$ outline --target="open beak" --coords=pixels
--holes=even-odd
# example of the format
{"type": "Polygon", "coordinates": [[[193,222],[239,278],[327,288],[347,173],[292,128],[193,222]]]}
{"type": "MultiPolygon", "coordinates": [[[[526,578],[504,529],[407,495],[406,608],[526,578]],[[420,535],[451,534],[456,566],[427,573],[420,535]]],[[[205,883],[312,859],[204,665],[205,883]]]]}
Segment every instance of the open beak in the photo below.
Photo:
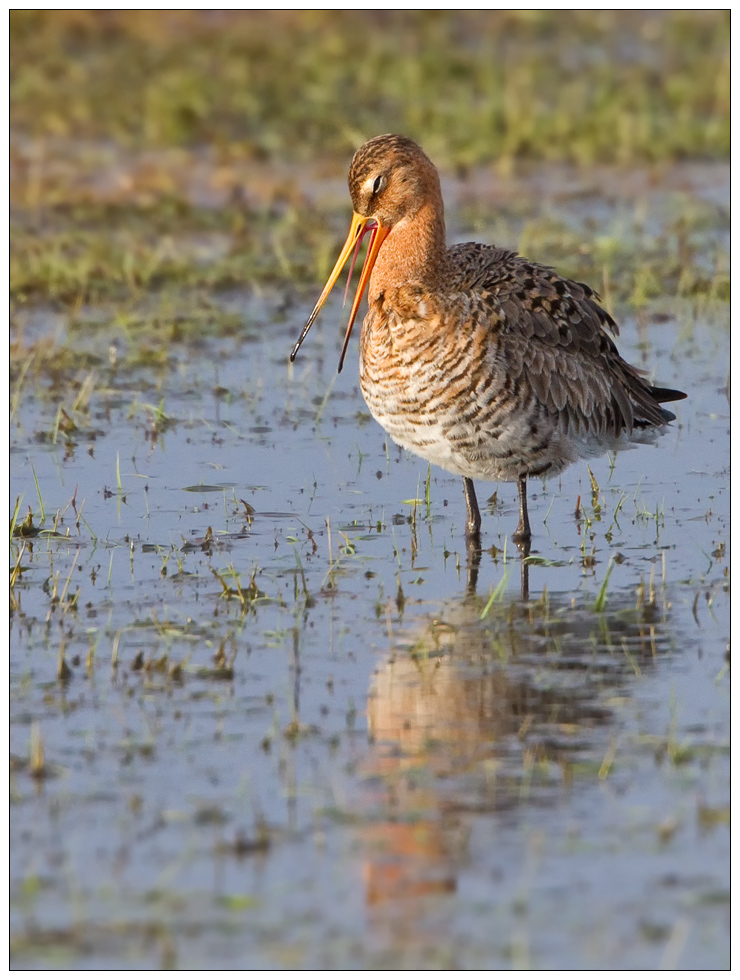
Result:
{"type": "Polygon", "coordinates": [[[345,355],[355,318],[365,289],[382,244],[390,231],[390,227],[381,226],[375,219],[353,213],[349,234],[336,263],[318,300],[301,334],[290,355],[290,362],[294,361],[298,351],[353,251],[358,246],[365,231],[370,223],[375,223],[370,230],[371,239],[354,299],[338,365],[338,371],[341,372],[345,355]]]}

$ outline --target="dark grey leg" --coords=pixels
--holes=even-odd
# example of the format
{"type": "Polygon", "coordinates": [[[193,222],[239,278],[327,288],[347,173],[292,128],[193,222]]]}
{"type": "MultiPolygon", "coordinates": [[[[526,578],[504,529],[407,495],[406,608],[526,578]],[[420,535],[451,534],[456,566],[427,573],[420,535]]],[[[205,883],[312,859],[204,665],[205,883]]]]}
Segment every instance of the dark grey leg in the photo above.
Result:
{"type": "Polygon", "coordinates": [[[514,542],[518,544],[530,544],[532,536],[528,517],[527,500],[526,477],[521,475],[518,480],[519,502],[520,516],[518,525],[513,537],[514,542]]]}
{"type": "Polygon", "coordinates": [[[474,537],[479,535],[481,524],[481,519],[475,492],[474,485],[471,479],[464,477],[463,479],[465,496],[467,508],[467,514],[466,535],[469,537],[474,537]]]}

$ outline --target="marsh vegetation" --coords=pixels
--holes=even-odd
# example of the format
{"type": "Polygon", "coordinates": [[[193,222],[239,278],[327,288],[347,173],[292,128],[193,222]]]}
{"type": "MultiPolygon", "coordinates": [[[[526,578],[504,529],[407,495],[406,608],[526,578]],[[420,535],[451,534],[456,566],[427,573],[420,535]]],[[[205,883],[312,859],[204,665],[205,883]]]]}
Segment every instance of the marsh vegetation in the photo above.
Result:
{"type": "Polygon", "coordinates": [[[10,499],[10,691],[11,961],[16,968],[194,967],[723,968],[729,964],[729,18],[724,12],[277,14],[84,12],[14,12],[11,16],[10,499]],[[691,393],[659,448],[641,448],[531,488],[530,599],[520,598],[521,564],[508,536],[516,518],[516,487],[485,486],[483,553],[475,590],[470,588],[458,480],[399,452],[366,413],[352,361],[335,376],[343,323],[339,297],[330,302],[294,368],[287,356],[347,228],[346,166],[356,144],[390,129],[418,138],[442,166],[450,238],[502,243],[596,286],[621,325],[621,351],[663,383],[691,393]]]}

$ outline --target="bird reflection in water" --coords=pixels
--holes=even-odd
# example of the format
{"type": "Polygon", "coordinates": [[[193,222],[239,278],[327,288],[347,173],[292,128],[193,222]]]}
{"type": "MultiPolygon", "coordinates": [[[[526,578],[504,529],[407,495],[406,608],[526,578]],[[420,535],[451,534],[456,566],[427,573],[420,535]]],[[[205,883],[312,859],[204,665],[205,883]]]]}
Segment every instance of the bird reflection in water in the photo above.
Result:
{"type": "Polygon", "coordinates": [[[570,594],[545,596],[530,604],[504,597],[484,613],[485,599],[469,593],[465,599],[449,603],[440,617],[418,621],[394,638],[393,649],[373,675],[367,709],[372,748],[364,766],[367,794],[362,803],[367,821],[361,832],[366,900],[371,920],[406,949],[424,941],[426,899],[456,891],[460,870],[469,862],[468,839],[474,820],[480,816],[499,819],[531,806],[550,806],[570,788],[574,764],[586,760],[602,762],[611,742],[614,715],[607,702],[637,674],[649,670],[669,642],[662,625],[666,612],[660,602],[640,600],[631,592],[611,594],[608,613],[595,614],[591,608],[573,608],[570,594]]]}

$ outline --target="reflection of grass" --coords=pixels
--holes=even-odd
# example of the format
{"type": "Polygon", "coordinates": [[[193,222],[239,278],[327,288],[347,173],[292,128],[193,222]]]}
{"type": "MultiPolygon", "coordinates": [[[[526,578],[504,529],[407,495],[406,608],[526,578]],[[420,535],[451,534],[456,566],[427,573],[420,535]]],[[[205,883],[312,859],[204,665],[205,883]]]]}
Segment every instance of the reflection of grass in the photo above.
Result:
{"type": "Polygon", "coordinates": [[[426,138],[434,154],[456,164],[523,157],[579,161],[654,159],[691,155],[726,155],[729,151],[729,14],[723,11],[633,13],[606,11],[439,12],[293,11],[241,13],[116,11],[11,12],[11,115],[14,129],[36,136],[111,139],[139,147],[208,144],[255,157],[305,159],[320,153],[344,155],[365,136],[395,130],[426,138]]]}

